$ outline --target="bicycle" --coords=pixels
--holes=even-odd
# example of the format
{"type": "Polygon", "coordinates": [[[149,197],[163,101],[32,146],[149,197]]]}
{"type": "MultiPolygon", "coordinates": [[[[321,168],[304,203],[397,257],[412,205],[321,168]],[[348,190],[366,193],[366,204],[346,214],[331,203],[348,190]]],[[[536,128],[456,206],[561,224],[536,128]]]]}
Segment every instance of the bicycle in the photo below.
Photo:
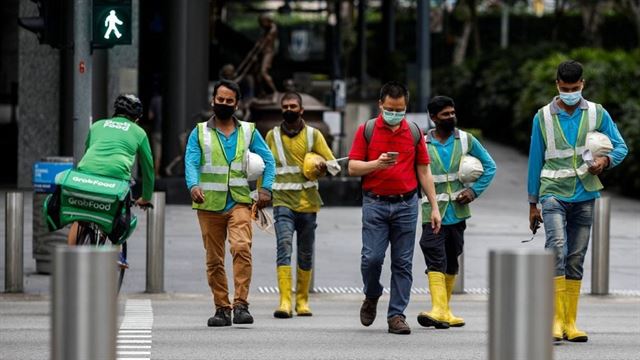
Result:
{"type": "MultiPolygon", "coordinates": [[[[133,182],[82,173],[75,170],[69,170],[59,174],[56,178],[56,191],[45,199],[43,209],[47,224],[50,231],[54,231],[72,223],[78,223],[76,242],[76,246],[109,246],[108,240],[115,246],[121,246],[120,258],[117,265],[118,277],[118,284],[117,291],[120,291],[128,264],[126,264],[127,248],[126,241],[136,228],[137,224],[137,217],[131,212],[131,208],[134,204],[131,189],[133,182]]],[[[141,207],[144,210],[153,207],[152,203],[141,207]]]]}

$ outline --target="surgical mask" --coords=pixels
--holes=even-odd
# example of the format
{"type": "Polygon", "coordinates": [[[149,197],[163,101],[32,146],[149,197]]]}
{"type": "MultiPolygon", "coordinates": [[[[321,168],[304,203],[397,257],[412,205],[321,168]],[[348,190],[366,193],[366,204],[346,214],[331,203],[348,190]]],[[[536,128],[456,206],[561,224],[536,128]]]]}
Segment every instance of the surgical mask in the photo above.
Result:
{"type": "Polygon", "coordinates": [[[394,126],[399,124],[405,116],[406,111],[398,112],[388,111],[383,109],[383,119],[385,123],[391,126],[394,126]]]}
{"type": "Polygon", "coordinates": [[[213,106],[213,110],[216,117],[217,118],[222,120],[226,120],[232,117],[235,112],[235,107],[231,105],[222,104],[214,103],[213,106]]]}
{"type": "Polygon", "coordinates": [[[288,110],[284,112],[283,111],[282,116],[286,123],[291,124],[295,123],[299,118],[300,116],[300,112],[288,110]]]}
{"type": "Polygon", "coordinates": [[[559,92],[559,96],[562,102],[569,106],[571,106],[575,105],[581,100],[582,96],[581,94],[581,90],[579,91],[569,93],[563,92],[559,92]]]}
{"type": "Polygon", "coordinates": [[[453,117],[445,119],[441,119],[437,122],[436,126],[446,132],[450,132],[453,131],[457,123],[457,119],[456,117],[453,117]]]}

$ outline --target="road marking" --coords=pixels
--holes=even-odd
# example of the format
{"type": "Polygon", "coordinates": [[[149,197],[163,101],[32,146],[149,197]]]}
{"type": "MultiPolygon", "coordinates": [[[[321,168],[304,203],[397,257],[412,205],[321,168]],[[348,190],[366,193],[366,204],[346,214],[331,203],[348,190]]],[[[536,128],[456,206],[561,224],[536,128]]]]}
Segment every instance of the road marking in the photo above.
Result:
{"type": "Polygon", "coordinates": [[[151,351],[153,319],[153,314],[151,300],[147,299],[127,299],[125,307],[124,315],[117,338],[117,360],[150,360],[151,356],[151,351]],[[144,354],[147,357],[139,357],[144,354]]]}
{"type": "MultiPolygon", "coordinates": [[[[324,294],[363,294],[363,288],[357,287],[329,286],[331,287],[314,287],[312,292],[324,294]]],[[[640,297],[640,290],[613,290],[609,292],[612,295],[630,297],[640,297]]],[[[489,289],[485,288],[465,288],[463,293],[477,295],[489,295],[489,289]]],[[[277,295],[279,292],[278,288],[270,287],[264,287],[261,286],[257,288],[259,293],[268,294],[272,293],[277,295]]],[[[425,287],[411,288],[411,294],[429,294],[429,289],[425,287]]],[[[582,290],[580,294],[588,295],[590,294],[590,290],[582,290]]],[[[383,291],[386,295],[390,293],[390,288],[384,288],[383,291]]]]}

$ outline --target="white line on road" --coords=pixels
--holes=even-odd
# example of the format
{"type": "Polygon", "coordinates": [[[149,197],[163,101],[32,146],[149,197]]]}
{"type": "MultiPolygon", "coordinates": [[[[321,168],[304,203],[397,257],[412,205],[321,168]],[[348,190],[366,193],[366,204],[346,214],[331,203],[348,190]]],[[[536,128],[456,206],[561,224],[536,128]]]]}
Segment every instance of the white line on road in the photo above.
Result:
{"type": "Polygon", "coordinates": [[[150,340],[134,340],[120,339],[116,342],[123,344],[150,344],[153,342],[150,340]]]}
{"type": "Polygon", "coordinates": [[[117,350],[118,360],[122,359],[133,360],[150,360],[152,339],[151,331],[153,324],[153,313],[150,299],[127,299],[125,306],[124,316],[120,328],[117,341],[117,350]],[[149,355],[141,359],[140,355],[149,355]],[[121,345],[123,344],[135,344],[133,345],[121,345]],[[149,344],[147,345],[138,345],[140,344],[149,344]]]}

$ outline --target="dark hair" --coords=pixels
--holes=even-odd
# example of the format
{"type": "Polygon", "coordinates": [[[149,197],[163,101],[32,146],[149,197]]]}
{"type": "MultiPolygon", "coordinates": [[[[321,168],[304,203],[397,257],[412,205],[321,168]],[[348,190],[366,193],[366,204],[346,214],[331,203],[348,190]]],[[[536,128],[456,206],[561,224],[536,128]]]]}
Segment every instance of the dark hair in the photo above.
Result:
{"type": "Polygon", "coordinates": [[[406,102],[409,103],[409,92],[406,87],[401,83],[397,81],[390,81],[383,85],[380,91],[380,95],[379,100],[384,103],[385,98],[388,96],[394,99],[398,99],[404,97],[406,102]]]}
{"type": "Polygon", "coordinates": [[[124,116],[132,120],[138,119],[142,116],[143,108],[142,103],[138,97],[132,94],[120,94],[114,102],[114,117],[119,115],[124,116]]]}
{"type": "Polygon", "coordinates": [[[287,91],[282,97],[280,101],[281,106],[282,104],[285,100],[296,99],[297,99],[298,103],[299,106],[302,107],[302,99],[301,95],[297,92],[293,91],[287,91]]]}
{"type": "Polygon", "coordinates": [[[562,81],[568,83],[574,83],[582,80],[583,68],[582,64],[576,61],[572,60],[562,62],[558,67],[557,72],[557,80],[562,81]]]}
{"type": "Polygon", "coordinates": [[[427,109],[430,115],[431,116],[435,116],[446,107],[455,107],[455,104],[452,98],[445,96],[435,96],[428,102],[427,109]]]}
{"type": "Polygon", "coordinates": [[[222,86],[223,86],[235,92],[236,96],[236,101],[239,101],[241,98],[241,93],[239,85],[235,82],[230,80],[223,79],[216,82],[214,86],[213,95],[214,99],[217,94],[218,89],[222,86]]]}

